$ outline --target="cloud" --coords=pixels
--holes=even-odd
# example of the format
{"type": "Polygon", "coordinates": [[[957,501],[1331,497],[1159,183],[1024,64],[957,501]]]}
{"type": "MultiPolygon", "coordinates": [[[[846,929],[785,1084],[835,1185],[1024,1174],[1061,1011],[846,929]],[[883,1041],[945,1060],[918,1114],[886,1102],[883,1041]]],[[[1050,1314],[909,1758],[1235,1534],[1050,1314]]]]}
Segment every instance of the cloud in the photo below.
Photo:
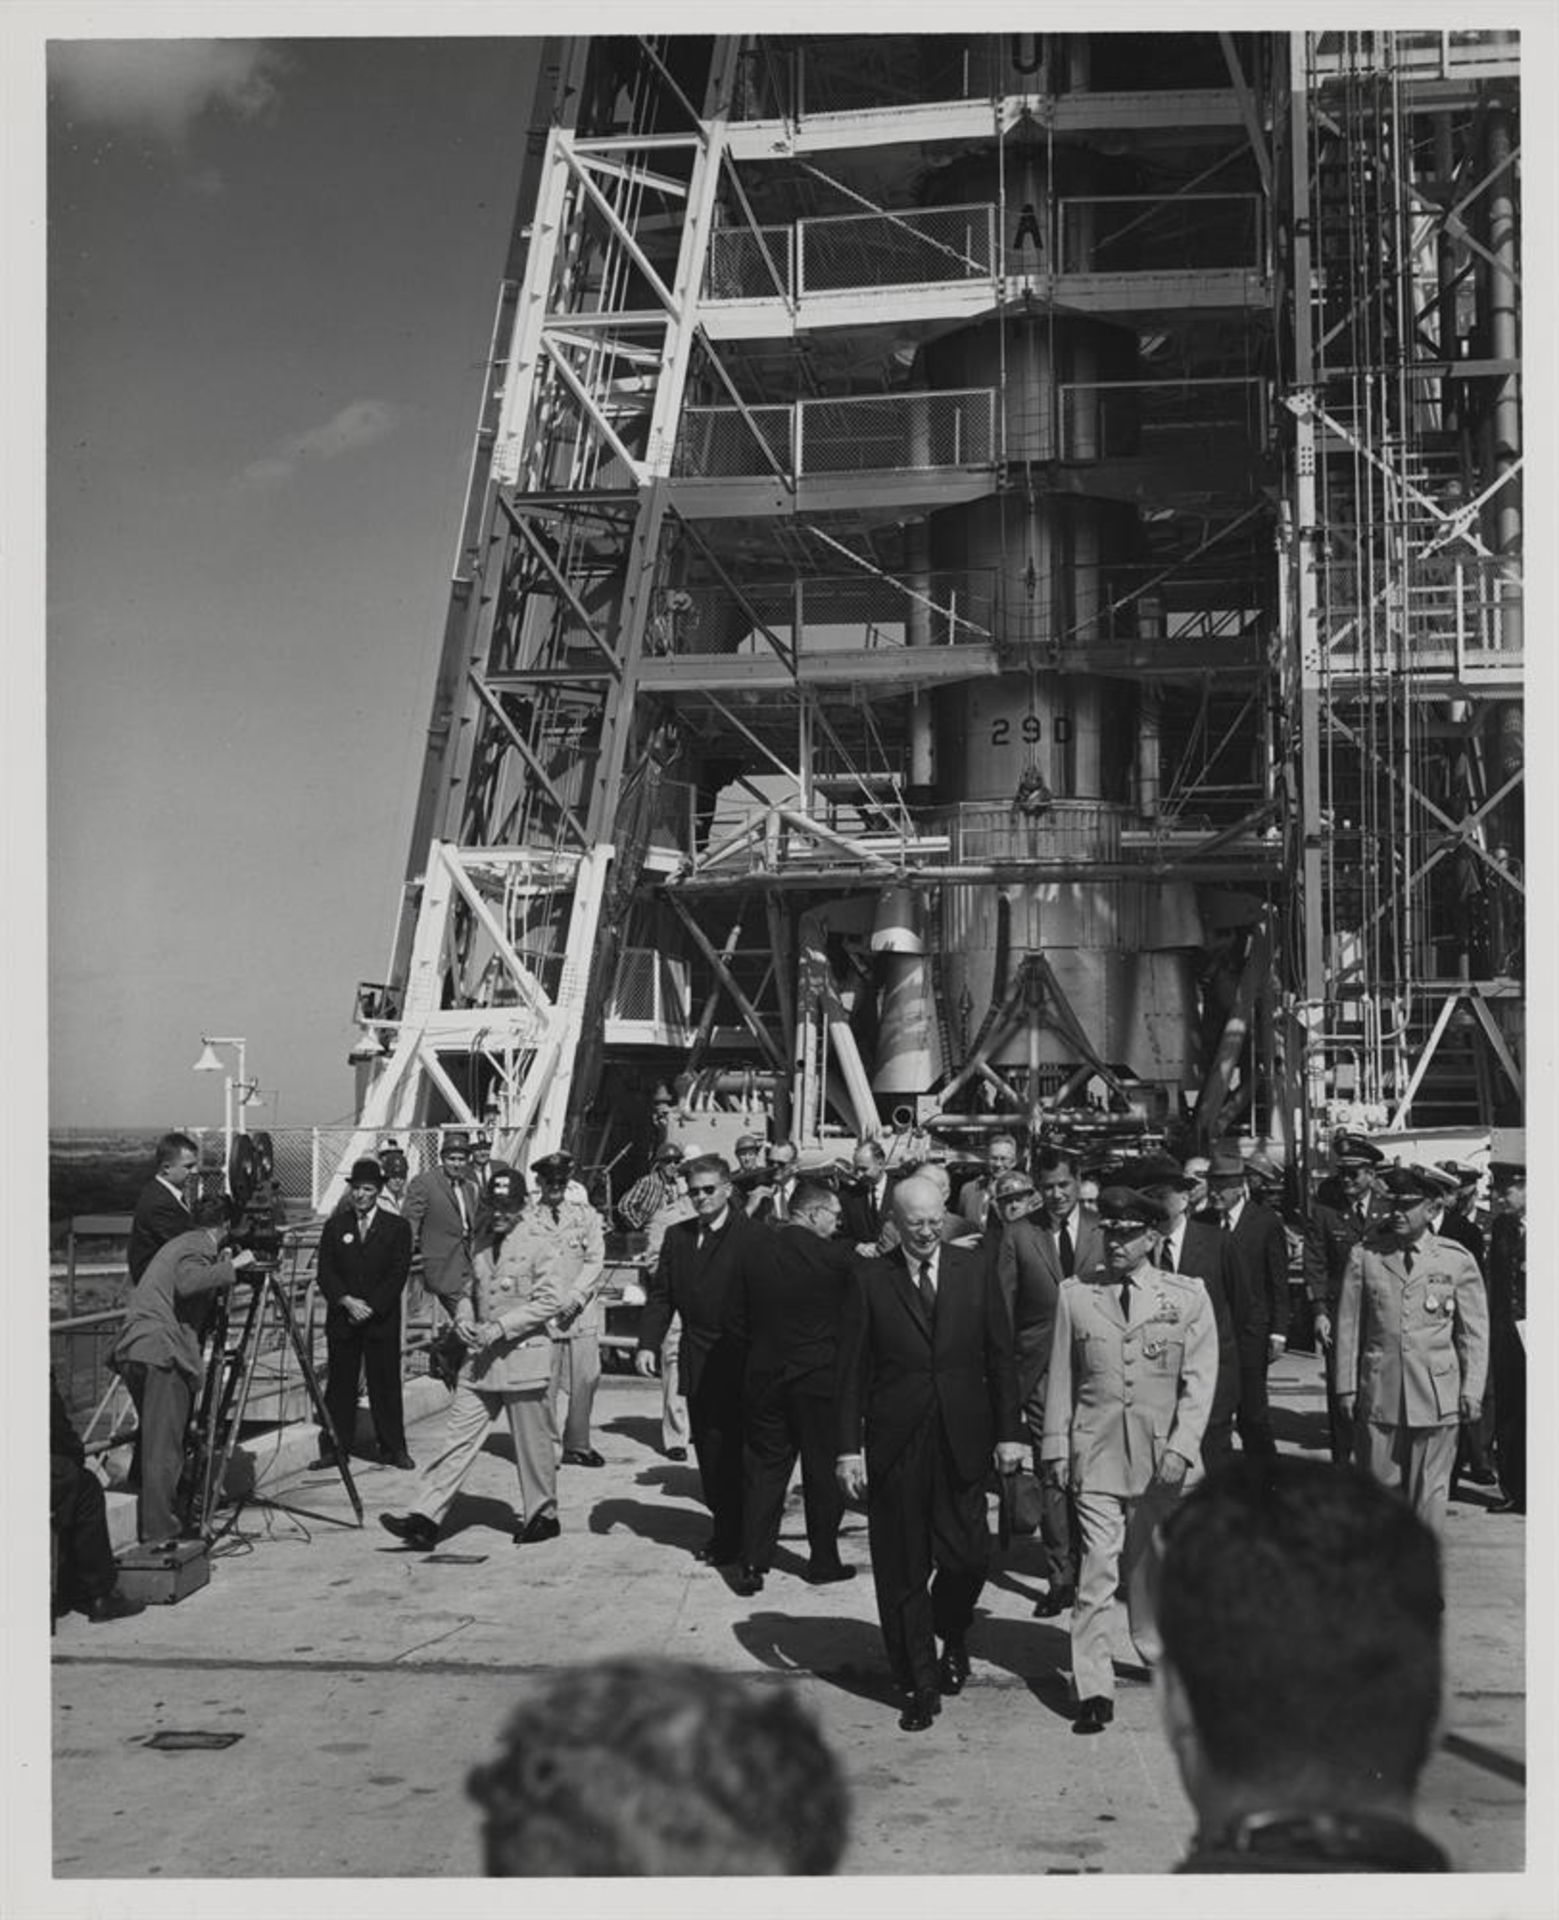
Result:
{"type": "Polygon", "coordinates": [[[321,424],[296,434],[244,468],[239,477],[243,484],[268,487],[288,478],[306,463],[335,460],[372,445],[394,432],[402,418],[402,410],[390,402],[378,399],[354,400],[321,424]]]}
{"type": "Polygon", "coordinates": [[[130,41],[90,40],[52,42],[50,49],[50,73],[63,114],[76,122],[151,134],[182,148],[196,119],[217,108],[243,120],[255,120],[270,112],[279,97],[278,82],[287,64],[282,52],[259,42],[235,40],[150,39],[130,41]]]}

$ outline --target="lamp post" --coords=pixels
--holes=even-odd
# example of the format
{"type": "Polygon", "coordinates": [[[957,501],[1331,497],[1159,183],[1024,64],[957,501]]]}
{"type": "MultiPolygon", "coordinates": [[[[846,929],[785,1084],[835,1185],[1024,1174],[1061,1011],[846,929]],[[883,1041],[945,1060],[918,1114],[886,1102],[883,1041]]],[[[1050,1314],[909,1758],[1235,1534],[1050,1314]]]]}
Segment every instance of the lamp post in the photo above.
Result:
{"type": "Polygon", "coordinates": [[[257,1083],[249,1081],[246,1074],[246,1039],[240,1036],[202,1036],[202,1054],[191,1069],[198,1072],[219,1072],[224,1074],[224,1144],[223,1177],[225,1186],[229,1176],[236,1119],[241,1124],[244,1109],[251,1101],[257,1090],[257,1083]],[[237,1076],[229,1073],[215,1052],[216,1048],[233,1048],[237,1055],[237,1076]]]}

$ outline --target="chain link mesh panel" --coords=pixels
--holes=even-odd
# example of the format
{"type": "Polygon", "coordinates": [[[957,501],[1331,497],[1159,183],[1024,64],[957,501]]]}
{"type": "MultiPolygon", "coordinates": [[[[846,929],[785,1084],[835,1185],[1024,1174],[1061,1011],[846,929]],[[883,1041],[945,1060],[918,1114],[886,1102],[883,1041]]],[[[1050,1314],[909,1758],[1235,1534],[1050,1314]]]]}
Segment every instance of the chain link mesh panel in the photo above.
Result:
{"type": "Polygon", "coordinates": [[[1061,271],[1109,273],[1171,272],[1260,267],[1262,255],[1261,199],[1253,194],[1191,194],[1168,196],[1071,197],[1057,202],[1061,271]]]}
{"type": "Polygon", "coordinates": [[[747,227],[717,229],[710,236],[704,298],[711,301],[773,297],[782,290],[788,295],[792,290],[793,231],[790,227],[774,226],[754,230],[747,227]]]}
{"type": "Polygon", "coordinates": [[[791,470],[792,407],[768,404],[743,410],[735,407],[691,407],[684,409],[673,469],[678,477],[758,477],[791,470]],[[773,459],[764,457],[766,446],[773,459]]]}
{"type": "Polygon", "coordinates": [[[801,407],[801,474],[918,470],[989,463],[994,457],[994,395],[986,389],[802,402],[801,407]]]}
{"type": "Polygon", "coordinates": [[[799,289],[802,295],[869,287],[937,285],[987,277],[992,268],[993,209],[987,204],[902,213],[867,214],[804,220],[799,227],[799,289]]]}

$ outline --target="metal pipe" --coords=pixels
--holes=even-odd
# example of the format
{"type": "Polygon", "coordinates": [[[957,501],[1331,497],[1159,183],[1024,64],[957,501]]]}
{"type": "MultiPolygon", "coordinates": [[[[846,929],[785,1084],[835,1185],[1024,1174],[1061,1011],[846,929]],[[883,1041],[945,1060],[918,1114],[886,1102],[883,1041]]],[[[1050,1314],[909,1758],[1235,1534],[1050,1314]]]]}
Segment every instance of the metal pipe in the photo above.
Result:
{"type": "MultiPolygon", "coordinates": [[[[1493,176],[1488,203],[1488,244],[1493,263],[1487,275],[1490,356],[1514,366],[1519,349],[1516,250],[1517,222],[1511,117],[1507,106],[1497,105],[1490,108],[1486,128],[1486,166],[1493,176]]],[[[1499,376],[1492,415],[1494,476],[1506,475],[1521,456],[1521,423],[1518,375],[1512,370],[1499,376]]],[[[1493,549],[1501,558],[1515,563],[1521,550],[1522,518],[1517,483],[1512,478],[1494,496],[1493,549]]],[[[1522,645],[1522,610],[1518,591],[1508,591],[1501,601],[1501,646],[1516,652],[1522,645]]]]}

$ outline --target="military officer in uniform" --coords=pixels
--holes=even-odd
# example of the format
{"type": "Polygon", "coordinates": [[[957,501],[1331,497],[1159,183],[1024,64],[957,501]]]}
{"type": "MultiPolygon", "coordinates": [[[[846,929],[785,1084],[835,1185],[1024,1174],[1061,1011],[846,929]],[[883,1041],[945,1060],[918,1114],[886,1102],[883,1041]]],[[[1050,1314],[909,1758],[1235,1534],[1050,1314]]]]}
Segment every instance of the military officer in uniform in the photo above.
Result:
{"type": "Polygon", "coordinates": [[[524,1227],[557,1256],[557,1277],[564,1290],[564,1304],[551,1325],[554,1340],[551,1400],[554,1422],[562,1433],[562,1464],[601,1468],[606,1461],[591,1443],[591,1417],[600,1375],[600,1337],[604,1329],[604,1308],[600,1296],[605,1273],[604,1234],[600,1217],[577,1188],[569,1191],[576,1167],[570,1154],[559,1151],[534,1161],[530,1170],[539,1186],[538,1198],[525,1214],[524,1227]],[[559,1406],[567,1395],[567,1418],[559,1420],[559,1406]]]}
{"type": "Polygon", "coordinates": [[[1334,1349],[1334,1326],[1343,1276],[1352,1250],[1368,1234],[1384,1225],[1388,1202],[1375,1189],[1376,1174],[1385,1161],[1382,1152],[1359,1133],[1339,1132],[1333,1142],[1334,1173],[1317,1189],[1306,1228],[1302,1269],[1318,1347],[1325,1368],[1331,1458],[1336,1465],[1349,1461],[1353,1448],[1352,1422],[1342,1411],[1334,1349]]]}
{"type": "Polygon", "coordinates": [[[1101,1191],[1098,1213],[1105,1249],[1104,1261],[1060,1286],[1044,1412],[1042,1467],[1055,1484],[1070,1488],[1082,1538],[1082,1562],[1070,1625],[1077,1733],[1099,1733],[1113,1719],[1112,1605],[1123,1580],[1132,1599],[1132,1638],[1145,1655],[1149,1623],[1137,1616],[1138,1587],[1123,1550],[1145,1544],[1150,1530],[1127,1525],[1142,1498],[1172,1499],[1197,1463],[1218,1377],[1220,1342],[1205,1283],[1193,1276],[1162,1271],[1151,1264],[1154,1230],[1166,1223],[1165,1209],[1146,1196],[1117,1185],[1101,1191]]]}
{"type": "Polygon", "coordinates": [[[1391,1207],[1385,1227],[1352,1249],[1343,1279],[1336,1328],[1336,1386],[1343,1414],[1355,1421],[1355,1463],[1386,1487],[1399,1491],[1437,1535],[1443,1531],[1459,1425],[1477,1418],[1485,1385],[1488,1350],[1488,1311],[1483,1281],[1473,1256],[1455,1242],[1430,1234],[1427,1224],[1441,1196],[1440,1182],[1417,1167],[1396,1166],[1380,1176],[1391,1207]]]}
{"type": "Polygon", "coordinates": [[[481,1449],[491,1422],[505,1415],[513,1438],[521,1508],[513,1536],[516,1546],[556,1539],[561,1530],[556,1511],[557,1435],[551,1407],[552,1341],[548,1326],[565,1302],[556,1255],[543,1243],[519,1228],[525,1193],[523,1178],[510,1168],[493,1172],[488,1187],[492,1216],[491,1236],[475,1255],[472,1288],[454,1303],[454,1320],[471,1353],[457,1383],[443,1446],[419,1478],[411,1511],[380,1514],[381,1525],[398,1538],[425,1550],[437,1545],[440,1522],[481,1449]]]}

